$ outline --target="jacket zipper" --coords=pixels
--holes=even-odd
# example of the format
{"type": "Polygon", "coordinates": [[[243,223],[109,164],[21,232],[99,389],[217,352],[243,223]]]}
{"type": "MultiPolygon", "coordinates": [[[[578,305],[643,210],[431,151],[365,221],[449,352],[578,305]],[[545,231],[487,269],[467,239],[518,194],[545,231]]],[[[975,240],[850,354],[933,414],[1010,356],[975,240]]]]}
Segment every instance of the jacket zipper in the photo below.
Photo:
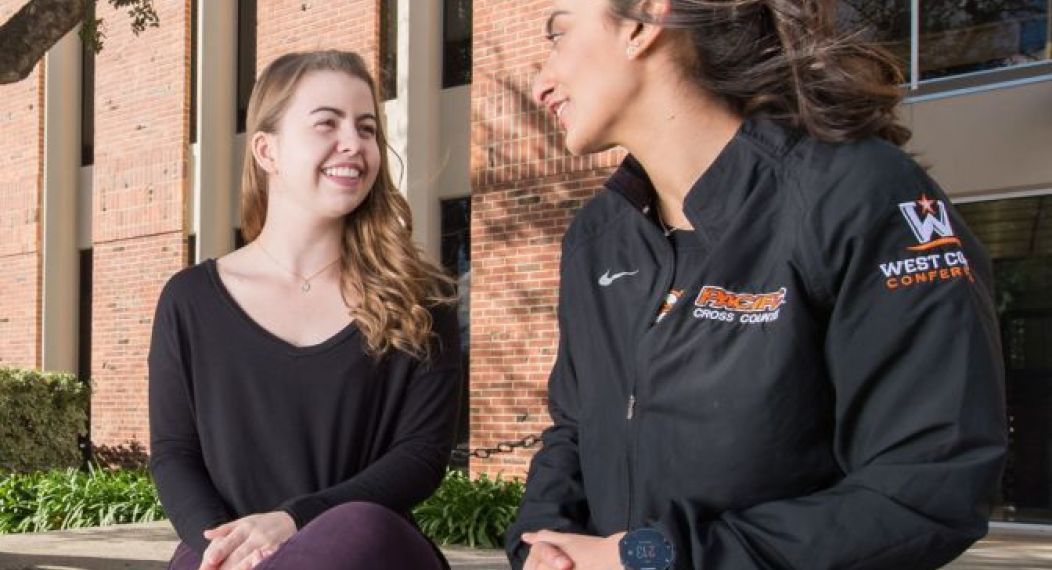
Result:
{"type": "MultiPolygon", "coordinates": [[[[638,378],[642,375],[644,368],[644,356],[640,350],[636,352],[636,373],[632,377],[626,411],[626,419],[628,432],[627,467],[628,492],[625,530],[633,529],[634,491],[635,482],[634,465],[638,444],[638,431],[634,428],[637,402],[636,389],[638,378]]],[[[674,274],[674,257],[671,246],[657,227],[650,224],[658,235],[663,246],[664,258],[658,268],[661,276],[656,302],[651,302],[646,305],[648,312],[642,321],[644,327],[640,339],[652,329],[654,323],[653,317],[659,309],[671,284],[674,274]]],[[[643,342],[638,344],[639,348],[643,346],[643,342]]]]}

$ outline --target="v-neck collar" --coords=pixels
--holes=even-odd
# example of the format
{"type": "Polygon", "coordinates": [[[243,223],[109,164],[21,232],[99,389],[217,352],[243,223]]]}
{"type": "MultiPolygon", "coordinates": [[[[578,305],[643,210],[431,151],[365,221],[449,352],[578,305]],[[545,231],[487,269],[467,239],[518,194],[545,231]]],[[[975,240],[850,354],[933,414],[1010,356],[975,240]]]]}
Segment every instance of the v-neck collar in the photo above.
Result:
{"type": "Polygon", "coordinates": [[[292,357],[308,356],[324,352],[340,344],[359,330],[354,321],[322,342],[306,346],[298,346],[278,336],[260,324],[247,313],[237,302],[221,279],[215,258],[209,258],[203,263],[206,269],[217,293],[223,302],[247,328],[263,341],[281,350],[292,357]]]}

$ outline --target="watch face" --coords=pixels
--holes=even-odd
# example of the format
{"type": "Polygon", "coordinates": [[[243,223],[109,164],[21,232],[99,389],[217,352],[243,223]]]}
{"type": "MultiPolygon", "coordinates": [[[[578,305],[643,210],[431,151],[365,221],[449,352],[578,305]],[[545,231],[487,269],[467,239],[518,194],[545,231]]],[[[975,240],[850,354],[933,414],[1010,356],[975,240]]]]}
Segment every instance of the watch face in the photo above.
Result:
{"type": "Polygon", "coordinates": [[[664,570],[670,567],[673,560],[673,550],[670,544],[659,531],[649,528],[642,528],[630,532],[620,541],[622,564],[627,568],[633,570],[664,570]]]}

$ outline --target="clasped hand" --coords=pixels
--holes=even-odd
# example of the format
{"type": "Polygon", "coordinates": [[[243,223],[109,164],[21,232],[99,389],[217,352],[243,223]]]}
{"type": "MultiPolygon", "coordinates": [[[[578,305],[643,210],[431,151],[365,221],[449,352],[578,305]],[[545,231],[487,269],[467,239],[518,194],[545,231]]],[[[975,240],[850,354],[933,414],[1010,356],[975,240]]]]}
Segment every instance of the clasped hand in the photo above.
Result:
{"type": "Polygon", "coordinates": [[[616,570],[622,568],[619,550],[619,541],[624,536],[624,532],[605,537],[600,537],[544,530],[522,534],[522,540],[532,546],[524,565],[524,570],[616,570]]]}
{"type": "Polygon", "coordinates": [[[199,570],[250,570],[271,554],[295,533],[297,529],[294,521],[288,513],[280,511],[250,515],[205,531],[204,536],[211,541],[202,557],[202,563],[199,570]]]}

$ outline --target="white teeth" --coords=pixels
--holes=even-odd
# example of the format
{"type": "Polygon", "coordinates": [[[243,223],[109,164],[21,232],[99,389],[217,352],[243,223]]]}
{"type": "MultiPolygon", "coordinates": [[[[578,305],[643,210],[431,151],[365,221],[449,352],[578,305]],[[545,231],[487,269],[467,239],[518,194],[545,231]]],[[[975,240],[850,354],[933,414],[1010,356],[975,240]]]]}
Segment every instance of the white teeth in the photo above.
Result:
{"type": "Polygon", "coordinates": [[[346,177],[350,177],[355,178],[360,177],[361,173],[359,169],[352,167],[331,167],[323,169],[323,173],[329,176],[346,177]]]}
{"type": "Polygon", "coordinates": [[[567,104],[567,103],[568,102],[564,101],[557,106],[555,110],[555,114],[557,118],[561,118],[561,115],[567,104]]]}

